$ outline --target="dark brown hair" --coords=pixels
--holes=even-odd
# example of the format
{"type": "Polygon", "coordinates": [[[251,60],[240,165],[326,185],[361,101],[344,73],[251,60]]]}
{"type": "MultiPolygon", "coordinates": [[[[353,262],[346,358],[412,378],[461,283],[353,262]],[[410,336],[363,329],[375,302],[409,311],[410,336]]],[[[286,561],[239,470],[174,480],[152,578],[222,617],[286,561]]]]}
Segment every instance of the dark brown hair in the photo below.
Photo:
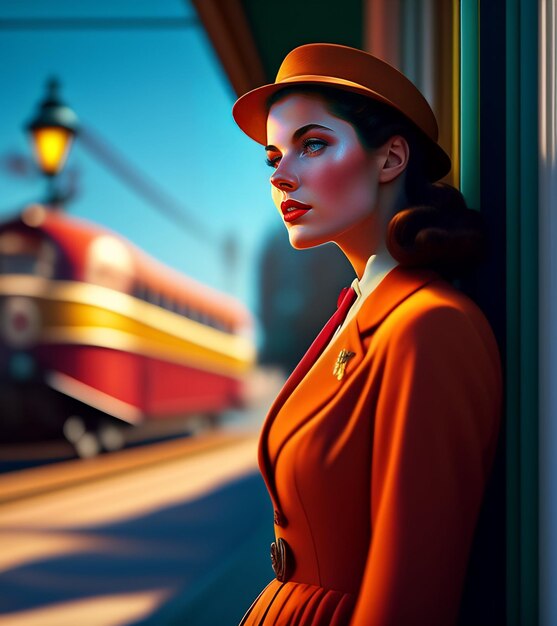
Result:
{"type": "Polygon", "coordinates": [[[395,135],[402,135],[410,146],[410,158],[406,169],[405,190],[408,206],[396,213],[388,225],[387,244],[390,253],[401,265],[433,268],[449,278],[460,276],[479,263],[484,256],[486,245],[483,221],[479,212],[469,209],[461,193],[449,184],[430,182],[425,172],[425,156],[420,130],[393,107],[359,94],[321,85],[289,86],[274,94],[269,101],[269,107],[289,93],[307,93],[321,96],[332,113],[353,125],[363,145],[370,149],[378,148],[395,135]]]}

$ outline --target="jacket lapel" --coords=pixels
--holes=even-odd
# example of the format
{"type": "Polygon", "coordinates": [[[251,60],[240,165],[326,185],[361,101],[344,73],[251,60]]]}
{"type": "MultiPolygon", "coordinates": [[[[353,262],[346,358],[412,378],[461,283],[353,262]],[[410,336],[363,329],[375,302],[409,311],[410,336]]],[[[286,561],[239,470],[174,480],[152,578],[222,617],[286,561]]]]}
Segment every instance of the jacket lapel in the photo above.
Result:
{"type": "Polygon", "coordinates": [[[364,356],[364,350],[356,323],[350,323],[333,340],[313,365],[306,375],[292,391],[287,398],[283,398],[274,415],[272,422],[269,427],[269,438],[267,446],[270,462],[274,464],[285,442],[332,398],[342,386],[348,384],[352,374],[357,368],[364,356]],[[342,359],[341,350],[346,355],[350,355],[345,361],[342,375],[339,380],[336,364],[342,359]]]}
{"type": "Polygon", "coordinates": [[[364,358],[365,354],[362,338],[373,333],[390,312],[413,293],[435,280],[439,279],[439,275],[431,270],[406,269],[399,266],[392,270],[362,304],[355,318],[338,334],[305,375],[294,383],[289,379],[273,404],[264,423],[261,434],[259,450],[259,466],[276,505],[276,496],[272,479],[273,469],[281,450],[294,433],[316,414],[338,391],[344,385],[350,384],[350,379],[364,358]],[[339,380],[335,367],[343,349],[348,355],[342,375],[339,380]]]}

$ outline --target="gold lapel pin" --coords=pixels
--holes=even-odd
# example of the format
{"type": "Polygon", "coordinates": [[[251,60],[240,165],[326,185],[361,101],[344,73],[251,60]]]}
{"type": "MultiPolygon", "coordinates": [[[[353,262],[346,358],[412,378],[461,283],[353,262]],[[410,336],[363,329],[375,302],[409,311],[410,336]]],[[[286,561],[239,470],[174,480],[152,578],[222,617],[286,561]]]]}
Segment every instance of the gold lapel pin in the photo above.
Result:
{"type": "Polygon", "coordinates": [[[333,375],[339,380],[340,380],[344,377],[346,366],[348,362],[351,358],[355,356],[355,353],[344,349],[342,349],[339,354],[336,361],[333,371],[333,375]]]}

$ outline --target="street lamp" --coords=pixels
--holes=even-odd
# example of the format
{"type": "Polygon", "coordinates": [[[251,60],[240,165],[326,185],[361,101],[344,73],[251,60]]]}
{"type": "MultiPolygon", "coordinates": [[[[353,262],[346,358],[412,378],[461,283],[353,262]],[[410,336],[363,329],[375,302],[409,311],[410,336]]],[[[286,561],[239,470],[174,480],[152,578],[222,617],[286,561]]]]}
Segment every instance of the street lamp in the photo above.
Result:
{"type": "Polygon", "coordinates": [[[41,170],[49,179],[50,192],[48,202],[53,203],[60,199],[57,194],[54,185],[54,178],[63,168],[75,135],[78,129],[78,119],[74,111],[61,102],[58,93],[61,83],[55,78],[51,78],[47,83],[47,94],[40,104],[36,116],[27,124],[26,129],[30,134],[35,158],[41,170]]]}

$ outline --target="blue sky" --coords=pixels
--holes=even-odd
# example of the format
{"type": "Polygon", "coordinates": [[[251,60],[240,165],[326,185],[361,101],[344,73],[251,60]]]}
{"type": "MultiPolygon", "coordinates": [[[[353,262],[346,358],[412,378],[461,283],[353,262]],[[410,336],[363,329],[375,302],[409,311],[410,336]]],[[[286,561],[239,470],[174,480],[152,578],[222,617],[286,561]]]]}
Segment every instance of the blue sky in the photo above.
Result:
{"type": "MultiPolygon", "coordinates": [[[[268,229],[279,225],[269,194],[268,172],[262,148],[243,135],[233,122],[230,111],[235,97],[200,24],[177,30],[0,30],[0,106],[0,163],[7,154],[31,155],[23,126],[30,119],[44,93],[45,80],[54,73],[62,82],[62,99],[73,108],[82,122],[92,129],[137,168],[188,209],[210,234],[207,239],[180,229],[107,170],[76,139],[67,167],[79,171],[80,195],[67,208],[72,214],[98,222],[124,235],[159,260],[211,286],[237,296],[253,310],[257,307],[256,285],[258,257],[268,229]],[[223,260],[222,249],[217,242],[233,236],[240,246],[239,267],[232,278],[223,260]]],[[[187,0],[83,0],[78,3],[68,0],[0,0],[0,18],[81,17],[181,17],[196,14],[187,0]]],[[[45,196],[45,181],[38,176],[14,176],[4,166],[0,171],[0,219],[13,213],[16,208],[45,196]]]]}

